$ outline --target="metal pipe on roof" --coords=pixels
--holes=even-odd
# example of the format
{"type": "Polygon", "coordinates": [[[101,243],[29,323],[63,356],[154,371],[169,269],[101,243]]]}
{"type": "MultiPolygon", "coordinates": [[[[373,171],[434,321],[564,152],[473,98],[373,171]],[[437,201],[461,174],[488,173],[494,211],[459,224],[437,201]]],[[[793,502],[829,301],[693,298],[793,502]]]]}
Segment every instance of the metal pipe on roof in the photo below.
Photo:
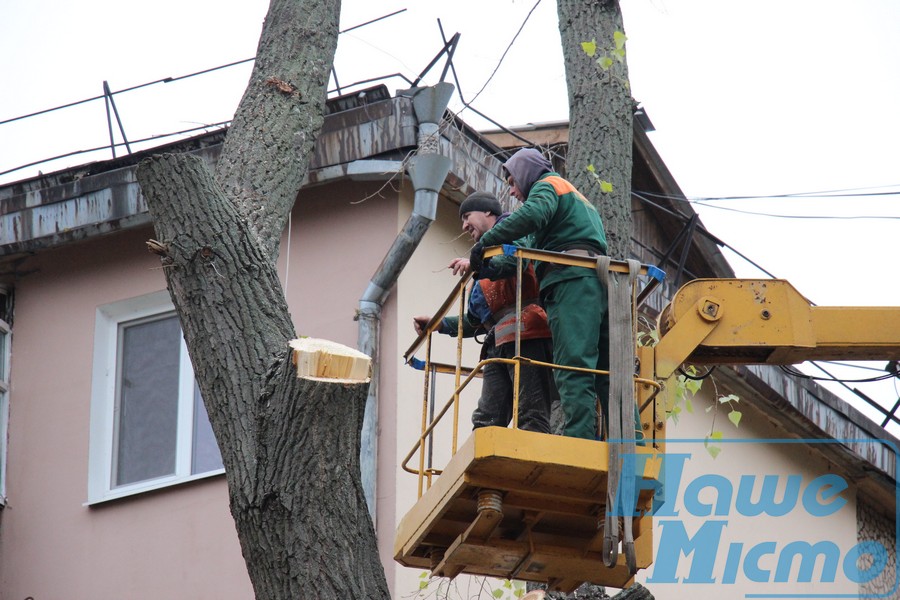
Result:
{"type": "Polygon", "coordinates": [[[374,521],[376,516],[378,400],[380,361],[379,353],[381,316],[383,305],[401,273],[436,216],[439,193],[450,168],[450,159],[440,154],[440,138],[439,125],[454,89],[452,84],[442,82],[432,87],[413,89],[413,108],[419,124],[417,154],[411,159],[408,171],[415,191],[413,211],[368,284],[359,304],[358,315],[358,349],[372,358],[372,372],[362,432],[360,464],[363,487],[368,507],[374,521]]]}

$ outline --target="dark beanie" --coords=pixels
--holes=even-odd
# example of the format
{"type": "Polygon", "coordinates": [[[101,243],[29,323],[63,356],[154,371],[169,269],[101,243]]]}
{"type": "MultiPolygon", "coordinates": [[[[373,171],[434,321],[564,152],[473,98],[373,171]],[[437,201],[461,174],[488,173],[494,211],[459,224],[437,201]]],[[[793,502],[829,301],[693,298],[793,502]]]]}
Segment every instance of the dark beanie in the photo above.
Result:
{"type": "Polygon", "coordinates": [[[461,203],[459,213],[461,219],[466,212],[489,212],[499,217],[502,213],[502,208],[499,201],[493,194],[486,192],[475,192],[470,195],[461,203]]]}

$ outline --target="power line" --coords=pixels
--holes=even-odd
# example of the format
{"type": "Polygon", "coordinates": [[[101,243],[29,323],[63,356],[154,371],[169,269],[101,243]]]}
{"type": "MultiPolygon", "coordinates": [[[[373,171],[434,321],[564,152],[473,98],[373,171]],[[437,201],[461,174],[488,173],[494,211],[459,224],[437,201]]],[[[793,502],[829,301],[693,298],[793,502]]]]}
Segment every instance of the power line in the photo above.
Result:
{"type": "MultiPolygon", "coordinates": [[[[60,159],[109,149],[112,146],[108,144],[103,146],[87,149],[74,151],[55,156],[51,158],[47,158],[0,172],[0,176],[5,175],[26,168],[34,166],[60,159]]],[[[204,125],[180,131],[157,135],[132,141],[131,144],[137,144],[185,134],[208,129],[227,126],[231,120],[217,123],[204,125]]],[[[124,146],[125,142],[113,144],[116,147],[124,146]]]]}
{"type": "Polygon", "coordinates": [[[715,197],[690,197],[648,192],[644,192],[649,196],[691,203],[720,201],[743,200],[788,199],[814,199],[871,197],[900,195],[900,189],[896,191],[868,192],[854,192],[854,190],[870,190],[896,187],[900,188],[900,184],[893,184],[880,186],[872,186],[860,188],[849,188],[833,190],[810,192],[800,192],[764,195],[727,196],[715,197]]]}
{"type": "Polygon", "coordinates": [[[347,33],[348,32],[365,26],[390,17],[401,13],[406,11],[408,9],[404,8],[382,16],[347,28],[339,31],[339,34],[347,33]]]}
{"type": "MultiPolygon", "coordinates": [[[[900,220],[900,215],[895,216],[891,215],[789,215],[739,209],[729,207],[717,206],[705,202],[695,201],[690,202],[696,205],[703,206],[712,209],[748,215],[787,219],[817,220],[900,220]]],[[[900,195],[900,191],[895,194],[900,195]]]]}
{"type": "Polygon", "coordinates": [[[887,191],[883,192],[860,192],[860,190],[871,190],[895,187],[899,184],[892,184],[881,186],[871,186],[859,188],[848,188],[832,190],[826,190],[811,192],[803,192],[787,193],[768,195],[750,195],[694,198],[690,201],[718,201],[760,199],[791,198],[843,198],[852,197],[885,196],[896,195],[900,194],[900,190],[892,192],[887,191]]]}
{"type": "Polygon", "coordinates": [[[486,88],[498,71],[509,51],[523,30],[528,21],[541,2],[541,0],[537,0],[537,1],[528,13],[516,33],[499,59],[498,63],[489,77],[485,82],[481,88],[475,95],[470,102],[474,102],[486,88]]]}
{"type": "MultiPolygon", "coordinates": [[[[114,95],[121,94],[161,83],[169,83],[205,74],[249,62],[254,61],[256,57],[237,61],[188,74],[175,77],[168,77],[122,89],[123,90],[113,91],[108,95],[114,95]]],[[[1,125],[28,118],[41,115],[86,103],[107,98],[106,93],[101,95],[72,102],[62,105],[7,119],[0,122],[1,125]]]]}
{"type": "MultiPolygon", "coordinates": [[[[745,200],[825,198],[851,198],[881,196],[900,196],[900,190],[894,192],[842,193],[850,190],[835,190],[830,192],[806,192],[787,194],[777,194],[769,196],[735,196],[715,198],[688,198],[684,196],[641,191],[637,192],[642,200],[646,200],[650,198],[663,199],[720,210],[765,217],[793,219],[850,220],[882,219],[887,220],[900,219],[900,216],[886,215],[789,215],[719,206],[709,203],[720,200],[745,200]]],[[[877,186],[878,189],[895,186],[877,186]]],[[[859,189],[877,189],[875,188],[855,188],[859,189]]]]}
{"type": "Polygon", "coordinates": [[[797,378],[818,381],[831,381],[839,383],[866,383],[882,381],[896,377],[896,373],[886,372],[879,376],[856,379],[839,378],[834,376],[813,361],[809,362],[827,374],[829,376],[825,377],[808,375],[790,366],[784,365],[778,367],[787,374],[797,378]]]}
{"type": "MultiPolygon", "coordinates": [[[[715,244],[728,249],[763,273],[776,280],[776,276],[748,257],[707,230],[702,227],[696,227],[694,231],[706,237],[715,244]]],[[[691,218],[679,212],[673,211],[653,201],[646,197],[644,192],[639,192],[632,190],[632,195],[640,200],[685,222],[691,218]]]]}

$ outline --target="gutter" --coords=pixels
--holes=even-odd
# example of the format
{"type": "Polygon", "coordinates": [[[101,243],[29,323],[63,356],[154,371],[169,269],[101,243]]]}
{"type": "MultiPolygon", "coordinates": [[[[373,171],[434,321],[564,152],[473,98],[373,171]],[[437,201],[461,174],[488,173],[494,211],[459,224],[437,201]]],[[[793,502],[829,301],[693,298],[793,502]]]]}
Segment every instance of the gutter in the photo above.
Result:
{"type": "Polygon", "coordinates": [[[439,125],[454,89],[452,84],[442,82],[432,87],[411,89],[414,111],[419,124],[417,153],[410,161],[408,171],[415,191],[413,211],[368,284],[359,303],[358,316],[358,349],[372,358],[372,374],[366,404],[361,440],[360,464],[363,488],[369,510],[374,522],[376,513],[378,406],[380,360],[380,330],[383,305],[406,265],[436,216],[438,196],[451,166],[451,159],[440,154],[440,140],[439,125]]]}

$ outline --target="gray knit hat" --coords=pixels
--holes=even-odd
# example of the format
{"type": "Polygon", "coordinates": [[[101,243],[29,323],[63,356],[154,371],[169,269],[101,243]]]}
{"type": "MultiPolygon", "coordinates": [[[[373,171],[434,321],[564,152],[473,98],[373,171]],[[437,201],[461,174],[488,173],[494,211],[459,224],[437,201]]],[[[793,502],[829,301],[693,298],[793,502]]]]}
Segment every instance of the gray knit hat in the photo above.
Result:
{"type": "Polygon", "coordinates": [[[463,215],[468,212],[482,211],[491,213],[497,216],[501,215],[503,211],[500,202],[493,194],[486,192],[474,192],[467,197],[460,205],[459,215],[461,219],[463,215]]]}

